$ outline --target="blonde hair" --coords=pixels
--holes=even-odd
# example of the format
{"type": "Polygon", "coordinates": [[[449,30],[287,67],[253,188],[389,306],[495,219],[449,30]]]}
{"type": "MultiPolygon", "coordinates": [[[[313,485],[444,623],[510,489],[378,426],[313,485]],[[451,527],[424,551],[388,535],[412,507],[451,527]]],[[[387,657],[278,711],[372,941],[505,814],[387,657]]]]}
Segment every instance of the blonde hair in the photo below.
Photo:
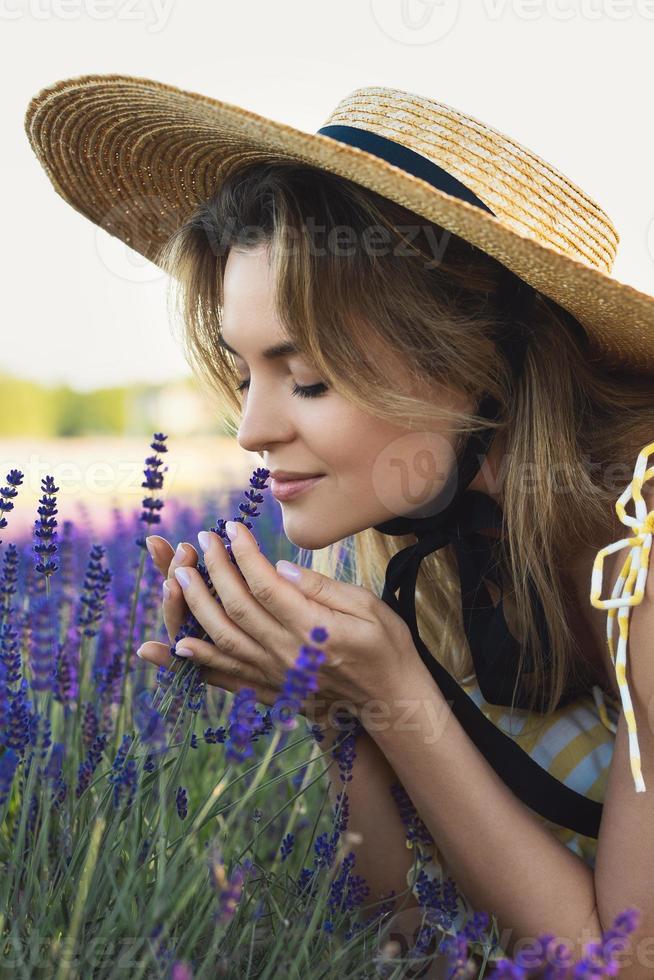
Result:
{"type": "MultiPolygon", "coordinates": [[[[628,480],[640,447],[651,438],[654,416],[651,379],[623,374],[602,364],[587,348],[581,326],[568,312],[538,292],[530,319],[531,337],[518,381],[495,339],[503,324],[497,285],[509,271],[482,251],[414,213],[342,177],[297,162],[281,159],[236,164],[212,198],[200,204],[164,245],[156,261],[171,275],[172,298],[183,325],[182,343],[187,361],[233,432],[237,431],[242,402],[235,390],[239,378],[231,355],[219,345],[223,277],[229,249],[267,245],[274,276],[276,313],[290,340],[311,357],[325,382],[364,411],[408,428],[444,420],[458,436],[492,426],[502,443],[503,540],[496,547],[506,597],[515,599],[515,632],[521,648],[519,675],[529,654],[534,660],[535,672],[525,677],[533,711],[540,691],[539,711],[551,712],[570,684],[591,684],[582,652],[571,633],[564,578],[566,562],[581,547],[602,547],[615,529],[614,502],[628,480]],[[501,404],[501,415],[495,424],[475,414],[452,413],[428,398],[414,396],[425,383],[457,388],[478,403],[485,392],[501,404]],[[307,229],[308,217],[333,240],[345,226],[358,242],[373,228],[384,231],[386,251],[377,246],[336,254],[337,248],[317,249],[307,229]],[[551,664],[546,672],[528,584],[530,576],[542,603],[550,636],[551,664]],[[399,359],[408,384],[389,385],[388,363],[378,357],[380,347],[399,359]],[[625,481],[617,488],[603,478],[622,465],[625,481]],[[565,477],[565,493],[551,481],[555,469],[565,477]],[[434,263],[433,240],[447,244],[434,263]],[[533,490],[525,494],[525,474],[533,490]]],[[[475,677],[463,629],[456,559],[450,545],[422,560],[415,593],[419,631],[429,650],[461,684],[475,677]]],[[[388,536],[370,528],[311,553],[299,548],[298,560],[334,578],[346,578],[381,595],[386,566],[393,553],[416,540],[414,535],[388,536]]]]}

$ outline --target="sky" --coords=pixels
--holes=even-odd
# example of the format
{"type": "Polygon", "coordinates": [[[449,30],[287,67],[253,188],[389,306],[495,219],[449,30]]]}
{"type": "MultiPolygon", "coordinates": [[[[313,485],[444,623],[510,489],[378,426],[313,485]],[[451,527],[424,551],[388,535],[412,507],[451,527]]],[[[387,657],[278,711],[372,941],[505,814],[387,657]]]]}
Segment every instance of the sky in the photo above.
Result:
{"type": "Polygon", "coordinates": [[[311,133],[320,128],[338,101],[360,86],[390,86],[430,97],[480,119],[533,150],[578,185],[604,208],[617,228],[621,239],[613,275],[645,292],[654,294],[654,139],[651,123],[651,97],[654,69],[654,0],[330,0],[329,5],[287,0],[230,4],[191,0],[0,0],[3,95],[0,105],[3,138],[2,331],[0,370],[49,384],[66,383],[79,390],[141,381],[157,383],[191,374],[167,317],[165,274],[70,207],[57,195],[32,151],[22,125],[29,98],[55,81],[88,73],[117,73],[149,78],[236,104],[311,133]]]}

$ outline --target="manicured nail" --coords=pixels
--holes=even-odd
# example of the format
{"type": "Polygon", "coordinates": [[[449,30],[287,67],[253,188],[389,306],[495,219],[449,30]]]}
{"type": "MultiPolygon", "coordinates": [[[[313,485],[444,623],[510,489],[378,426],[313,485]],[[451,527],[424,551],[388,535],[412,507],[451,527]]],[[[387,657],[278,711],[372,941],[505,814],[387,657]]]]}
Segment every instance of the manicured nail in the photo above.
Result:
{"type": "Polygon", "coordinates": [[[145,645],[146,644],[142,644],[137,650],[136,652],[138,657],[143,658],[142,651],[145,645]]]}
{"type": "Polygon", "coordinates": [[[287,561],[282,559],[277,562],[276,569],[281,576],[292,582],[298,581],[301,573],[298,567],[287,561]]]}
{"type": "Polygon", "coordinates": [[[179,561],[183,561],[185,558],[185,550],[183,547],[182,543],[178,543],[175,553],[175,558],[179,561]]]}
{"type": "Polygon", "coordinates": [[[162,585],[163,596],[164,600],[168,600],[171,596],[171,591],[167,581],[164,581],[162,585]]]}
{"type": "Polygon", "coordinates": [[[231,542],[232,542],[236,539],[238,530],[238,526],[236,522],[230,521],[225,522],[225,530],[228,537],[231,542]]]}
{"type": "Polygon", "coordinates": [[[189,586],[191,581],[190,576],[187,570],[183,568],[176,568],[174,574],[181,586],[185,588],[189,586]]]}
{"type": "Polygon", "coordinates": [[[198,532],[197,539],[204,553],[209,548],[211,541],[211,537],[209,532],[203,530],[198,532]]]}
{"type": "Polygon", "coordinates": [[[190,657],[194,655],[192,650],[183,647],[175,648],[175,652],[178,656],[185,657],[190,657]]]}
{"type": "Polygon", "coordinates": [[[150,537],[146,537],[145,540],[146,547],[150,555],[154,558],[154,546],[153,548],[154,543],[151,541],[150,537]]]}

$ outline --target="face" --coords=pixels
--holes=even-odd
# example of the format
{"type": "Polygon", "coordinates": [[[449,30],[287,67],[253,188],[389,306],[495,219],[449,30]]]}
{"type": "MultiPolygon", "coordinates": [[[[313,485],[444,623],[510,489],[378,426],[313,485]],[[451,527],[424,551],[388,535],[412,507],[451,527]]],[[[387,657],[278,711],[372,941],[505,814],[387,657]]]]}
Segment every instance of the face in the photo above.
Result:
{"type": "MultiPolygon", "coordinates": [[[[300,353],[266,361],[261,354],[267,348],[287,339],[273,309],[273,284],[266,246],[228,254],[224,280],[223,339],[239,353],[235,358],[241,380],[250,382],[242,394],[243,411],[237,437],[240,446],[263,457],[265,468],[287,470],[309,475],[323,474],[323,478],[295,498],[281,503],[284,529],[289,540],[300,548],[317,549],[398,515],[421,515],[434,509],[428,506],[439,494],[454,463],[454,440],[446,429],[407,429],[363,412],[330,387],[321,392],[323,380],[308,357],[300,353]],[[305,387],[316,386],[313,398],[294,394],[295,385],[305,387]]],[[[463,399],[441,389],[433,394],[449,407],[473,407],[463,399]]],[[[388,377],[402,384],[403,372],[398,362],[390,362],[388,377]]]]}

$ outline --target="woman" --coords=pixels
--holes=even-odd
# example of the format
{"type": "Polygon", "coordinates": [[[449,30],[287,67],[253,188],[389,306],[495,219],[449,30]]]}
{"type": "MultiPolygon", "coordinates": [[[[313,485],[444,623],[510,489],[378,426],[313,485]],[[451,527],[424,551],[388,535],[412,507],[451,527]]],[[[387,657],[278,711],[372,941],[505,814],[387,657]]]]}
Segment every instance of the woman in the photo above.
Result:
{"type": "MultiPolygon", "coordinates": [[[[654,814],[630,783],[614,668],[606,646],[606,616],[587,602],[590,577],[598,547],[623,535],[613,509],[638,452],[654,430],[652,377],[588,344],[590,329],[553,299],[574,291],[526,265],[524,281],[492,252],[500,246],[478,247],[470,225],[465,237],[402,205],[394,188],[380,195],[362,169],[355,179],[273,153],[255,162],[239,147],[212,194],[194,202],[172,234],[156,229],[157,249],[137,224],[107,227],[161,264],[176,287],[188,361],[234,425],[240,445],[260,455],[266,468],[322,477],[301,494],[282,501],[285,532],[314,571],[302,570],[295,600],[244,529],[232,547],[242,573],[275,585],[289,609],[302,598],[332,613],[345,612],[357,627],[323,674],[324,722],[334,738],[331,703],[348,698],[363,721],[350,797],[350,829],[362,832],[356,869],[370,881],[374,899],[410,884],[413,859],[390,787],[400,782],[429,832],[418,847],[428,875],[449,871],[459,888],[461,905],[494,912],[505,949],[547,931],[566,939],[577,955],[628,904],[643,908],[642,934],[654,923],[643,844],[654,814]],[[604,803],[601,829],[596,839],[544,820],[511,792],[454,715],[440,687],[439,664],[459,683],[483,715],[577,794],[604,803]],[[414,597],[419,636],[408,610],[391,602],[390,561],[400,549],[414,547],[420,520],[435,526],[455,499],[489,513],[488,523],[477,527],[490,557],[475,588],[491,598],[494,630],[503,621],[514,651],[508,687],[475,637],[475,600],[462,604],[464,553],[442,542],[422,557],[414,597]],[[487,438],[474,473],[462,465],[473,432],[487,438]],[[267,358],[263,350],[284,341],[295,350],[267,358]],[[479,410],[489,397],[498,411],[479,410]],[[497,706],[522,705],[508,714],[497,706]]],[[[224,606],[209,605],[193,567],[198,555],[189,543],[175,553],[162,538],[151,538],[153,558],[168,581],[163,613],[172,640],[189,608],[219,645],[185,640],[207,681],[232,690],[252,685],[263,701],[272,701],[296,643],[282,643],[275,628],[285,613],[263,609],[268,590],[248,594],[215,534],[204,557],[224,606]]],[[[645,608],[633,626],[631,659],[639,716],[644,718],[652,687],[644,656],[645,608]]],[[[574,188],[592,212],[588,237],[578,236],[577,251],[611,253],[611,225],[602,211],[574,188]]],[[[116,79],[92,76],[78,89],[62,83],[52,89],[82,111],[83,96],[109,89],[116,79]]],[[[50,96],[42,93],[28,111],[30,138],[45,160],[43,125],[50,96]]],[[[100,224],[91,193],[71,180],[65,196],[100,224]]],[[[380,113],[395,118],[391,90],[361,90],[380,113]]],[[[139,653],[154,663],[169,664],[168,646],[149,642],[139,653]]],[[[108,184],[103,161],[95,157],[87,176],[108,184]]],[[[642,751],[652,779],[653,740],[642,751]]],[[[377,155],[381,146],[371,141],[362,149],[377,155]]],[[[574,234],[561,220],[561,237],[574,234]]],[[[610,583],[621,566],[612,561],[610,583]]]]}

